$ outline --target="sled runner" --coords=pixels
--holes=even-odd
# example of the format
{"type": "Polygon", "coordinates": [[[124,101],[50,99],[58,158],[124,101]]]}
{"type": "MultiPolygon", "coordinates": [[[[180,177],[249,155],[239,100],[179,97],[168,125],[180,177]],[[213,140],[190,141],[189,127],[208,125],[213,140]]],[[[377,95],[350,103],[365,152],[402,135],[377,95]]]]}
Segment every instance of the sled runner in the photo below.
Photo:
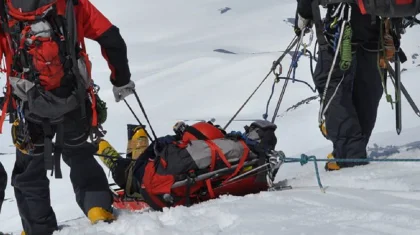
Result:
{"type": "MultiPolygon", "coordinates": [[[[276,126],[266,121],[258,121],[247,127],[245,134],[225,134],[211,124],[204,122],[200,122],[190,126],[176,126],[177,130],[182,129],[177,135],[181,141],[171,141],[160,150],[153,147],[157,157],[153,159],[140,160],[149,154],[147,149],[135,162],[125,163],[132,166],[144,165],[141,171],[128,167],[123,170],[126,182],[121,183],[121,173],[116,172],[119,167],[111,164],[115,159],[108,160],[102,157],[102,161],[111,169],[116,184],[111,184],[110,189],[114,196],[113,208],[132,211],[159,210],[165,207],[184,206],[190,206],[202,202],[217,198],[222,195],[242,196],[268,190],[273,187],[272,182],[278,169],[281,165],[282,153],[273,151],[261,151],[256,148],[274,148],[276,141],[274,133],[276,126]],[[136,182],[136,178],[140,177],[141,181],[136,182]]],[[[112,155],[118,158],[119,154],[109,143],[104,140],[99,144],[98,156],[112,155]]]]}

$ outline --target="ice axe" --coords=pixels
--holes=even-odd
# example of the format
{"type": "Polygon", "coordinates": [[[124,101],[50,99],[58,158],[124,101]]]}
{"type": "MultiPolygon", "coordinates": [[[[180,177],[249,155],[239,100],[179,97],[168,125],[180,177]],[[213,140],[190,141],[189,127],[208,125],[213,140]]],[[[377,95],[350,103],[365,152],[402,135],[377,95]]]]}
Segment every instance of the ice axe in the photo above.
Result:
{"type": "MultiPolygon", "coordinates": [[[[406,98],[408,102],[412,108],[416,115],[420,117],[420,111],[418,107],[408,92],[403,84],[401,82],[401,87],[400,85],[401,91],[406,98]]],[[[389,63],[388,61],[387,63],[387,69],[389,73],[391,79],[394,84],[395,84],[395,72],[394,70],[389,63]]]]}

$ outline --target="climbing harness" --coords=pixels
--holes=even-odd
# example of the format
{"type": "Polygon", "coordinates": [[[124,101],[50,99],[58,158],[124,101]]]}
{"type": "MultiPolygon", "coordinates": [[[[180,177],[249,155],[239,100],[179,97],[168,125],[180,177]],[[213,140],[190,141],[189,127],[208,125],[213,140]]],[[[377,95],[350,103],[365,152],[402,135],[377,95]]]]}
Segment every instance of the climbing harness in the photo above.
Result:
{"type": "Polygon", "coordinates": [[[340,81],[336,87],[332,95],[325,105],[326,97],[327,93],[331,79],[332,73],[335,68],[336,63],[339,52],[342,51],[341,56],[344,60],[340,65],[340,69],[346,70],[350,67],[351,61],[351,45],[348,39],[349,36],[351,40],[351,29],[350,25],[351,13],[351,8],[350,4],[344,3],[340,3],[331,16],[333,17],[337,17],[340,11],[340,16],[334,21],[337,22],[342,21],[341,26],[336,27],[338,32],[338,29],[340,33],[335,35],[335,39],[339,41],[338,42],[335,48],[335,52],[333,60],[327,79],[323,94],[321,98],[321,105],[319,110],[318,121],[320,129],[325,128],[325,121],[324,119],[325,113],[328,109],[338,90],[345,77],[344,73],[340,81]],[[347,5],[347,18],[345,18],[345,11],[347,5]],[[344,44],[342,44],[343,38],[347,42],[344,44]],[[343,36],[346,29],[346,37],[343,36]]]}

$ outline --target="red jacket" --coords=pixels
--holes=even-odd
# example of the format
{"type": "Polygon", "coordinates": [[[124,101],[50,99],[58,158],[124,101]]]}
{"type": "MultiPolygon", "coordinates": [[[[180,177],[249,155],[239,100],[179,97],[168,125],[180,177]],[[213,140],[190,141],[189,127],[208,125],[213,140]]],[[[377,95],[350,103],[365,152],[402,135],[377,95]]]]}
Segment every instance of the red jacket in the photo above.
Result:
{"type": "MultiPolygon", "coordinates": [[[[75,8],[75,14],[77,29],[77,39],[78,43],[81,47],[83,52],[87,55],[84,40],[86,38],[96,41],[100,44],[103,57],[105,58],[111,71],[110,82],[116,86],[121,86],[125,85],[130,81],[131,75],[128,64],[127,51],[126,45],[120,33],[118,28],[109,21],[89,0],[77,0],[78,2],[75,8]]],[[[4,57],[6,63],[2,65],[2,60],[0,60],[0,64],[3,68],[3,72],[6,72],[8,78],[11,74],[11,68],[13,51],[10,45],[8,37],[4,32],[0,32],[0,57],[4,57]]],[[[0,118],[0,134],[2,131],[2,124],[4,121],[6,115],[7,105],[9,102],[10,90],[9,88],[3,107],[0,107],[2,111],[0,118]]],[[[66,6],[66,0],[57,0],[57,10],[59,14],[64,14],[66,6]]],[[[6,4],[8,0],[3,0],[6,4]]]]}
{"type": "Polygon", "coordinates": [[[100,45],[102,50],[102,54],[107,61],[111,72],[111,81],[114,85],[119,86],[126,85],[129,81],[131,76],[128,64],[126,44],[121,36],[117,27],[111,24],[111,22],[88,0],[77,0],[80,2],[76,7],[76,15],[79,28],[78,29],[78,40],[83,43],[83,37],[97,41],[100,45]]]}
{"type": "MultiPolygon", "coordinates": [[[[78,4],[75,6],[76,22],[78,34],[78,41],[82,46],[83,50],[85,50],[84,46],[84,38],[86,38],[97,41],[100,45],[102,50],[102,54],[107,61],[111,72],[111,81],[114,85],[119,86],[126,85],[129,81],[131,76],[128,65],[127,52],[126,44],[120,34],[119,29],[110,22],[89,0],[78,0],[78,4]]],[[[5,35],[2,33],[0,37],[1,44],[0,53],[4,55],[7,59],[11,55],[5,35]]],[[[62,14],[65,10],[65,0],[58,0],[57,5],[58,12],[62,14]]],[[[10,59],[7,64],[11,63],[10,59]]]]}

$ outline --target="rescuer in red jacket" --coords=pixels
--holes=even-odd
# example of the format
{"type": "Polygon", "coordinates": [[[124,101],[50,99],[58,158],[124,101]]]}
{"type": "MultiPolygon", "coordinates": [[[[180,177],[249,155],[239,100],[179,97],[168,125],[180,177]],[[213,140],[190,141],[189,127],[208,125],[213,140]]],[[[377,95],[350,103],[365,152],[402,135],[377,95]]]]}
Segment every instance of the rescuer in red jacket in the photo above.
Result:
{"type": "Polygon", "coordinates": [[[61,154],[65,163],[71,168],[70,175],[77,203],[92,223],[116,220],[111,210],[112,198],[105,172],[94,158],[97,146],[89,139],[100,124],[97,117],[96,100],[91,73],[91,65],[88,59],[84,41],[85,37],[100,43],[103,57],[107,60],[111,72],[110,81],[114,87],[115,102],[118,102],[134,92],[135,85],[132,81],[128,63],[126,45],[117,27],[110,22],[100,11],[87,0],[28,0],[24,1],[4,0],[0,7],[1,26],[2,31],[0,35],[1,54],[6,60],[3,70],[7,75],[6,93],[0,121],[0,126],[8,112],[13,121],[12,130],[17,157],[12,174],[12,183],[25,235],[48,235],[58,229],[57,220],[50,201],[49,181],[46,170],[55,169],[56,177],[60,178],[59,165],[61,154]],[[55,135],[55,143],[50,142],[55,135]]]}

